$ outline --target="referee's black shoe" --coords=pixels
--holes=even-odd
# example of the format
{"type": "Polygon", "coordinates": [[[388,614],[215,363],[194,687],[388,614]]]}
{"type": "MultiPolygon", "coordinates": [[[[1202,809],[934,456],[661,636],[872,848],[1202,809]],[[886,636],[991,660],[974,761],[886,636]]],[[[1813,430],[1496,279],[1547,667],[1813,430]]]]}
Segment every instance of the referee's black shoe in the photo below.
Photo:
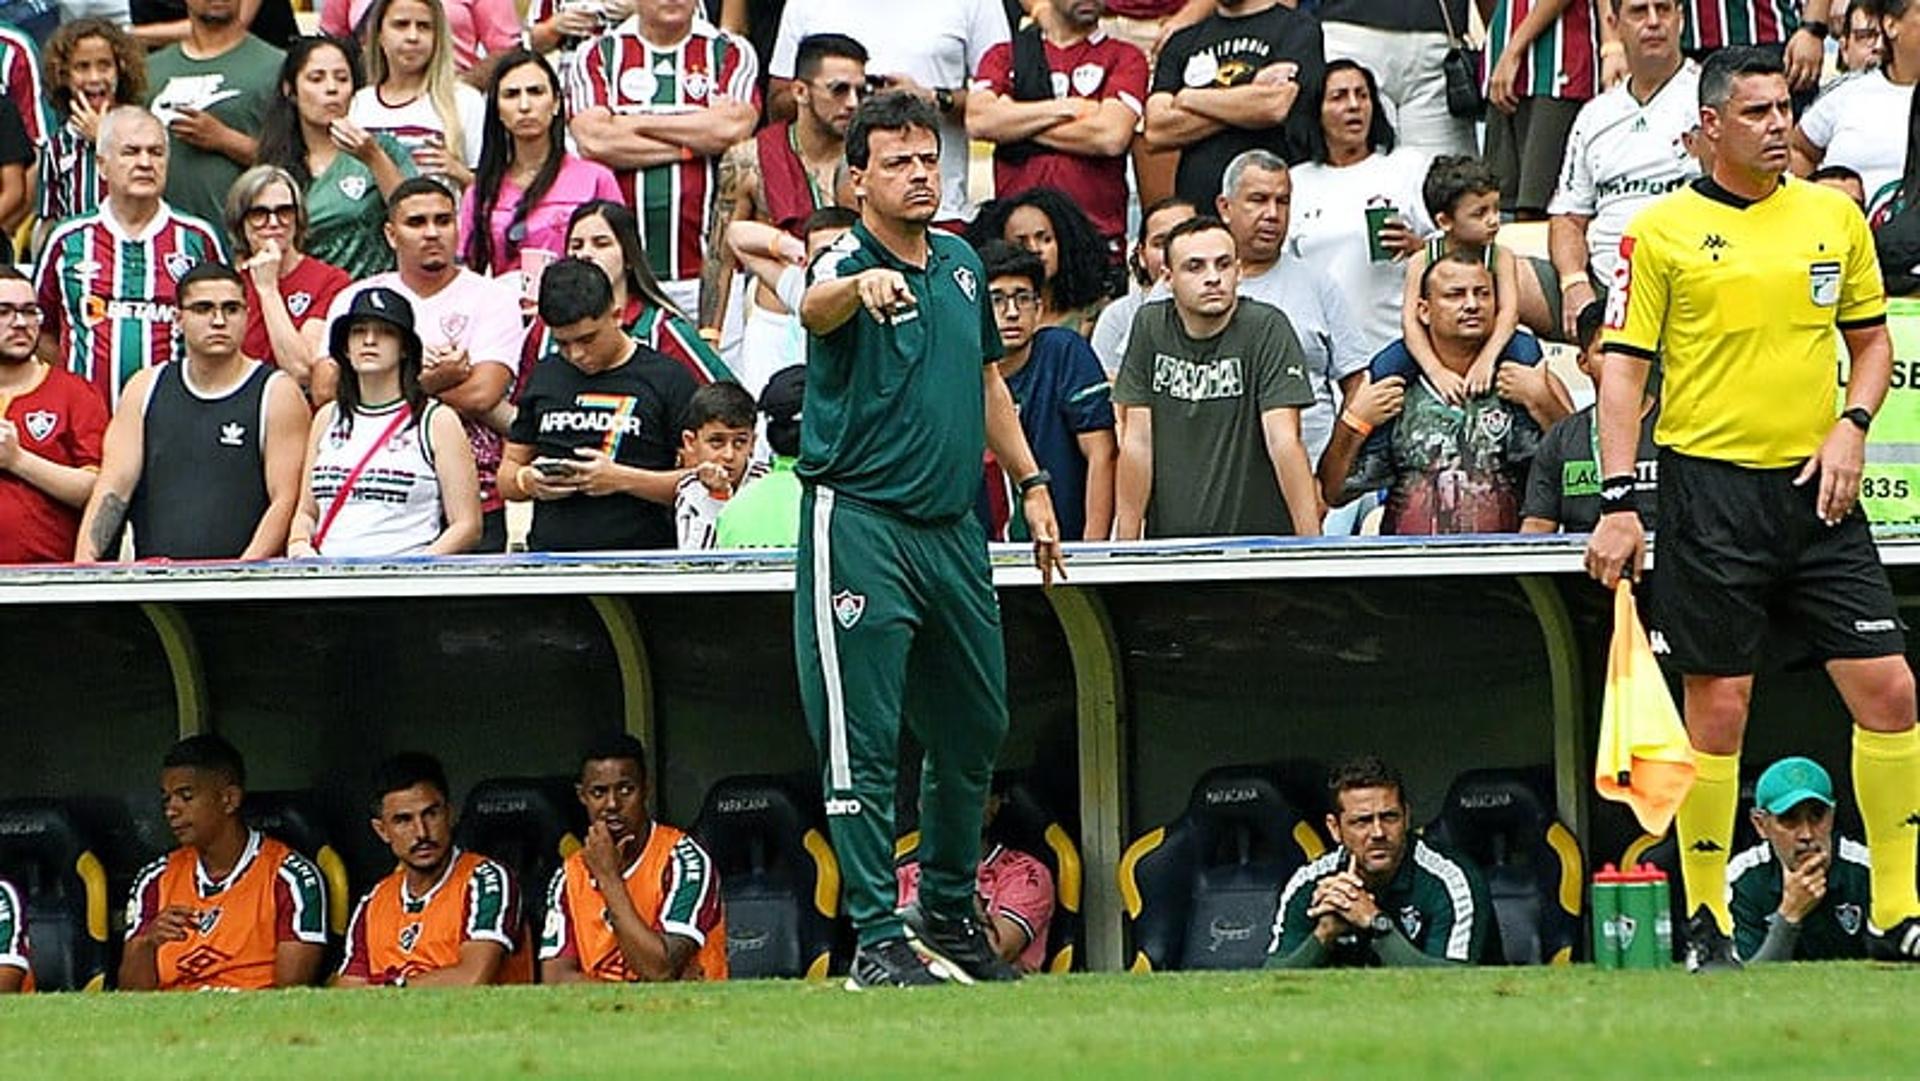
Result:
{"type": "Polygon", "coordinates": [[[920,956],[904,939],[894,938],[857,949],[845,986],[846,990],[857,991],[879,987],[907,988],[936,986],[943,982],[920,956]]]}
{"type": "Polygon", "coordinates": [[[1884,932],[1869,925],[1865,940],[1868,958],[1879,961],[1920,962],[1920,917],[1908,917],[1884,932]]]}
{"type": "Polygon", "coordinates": [[[1722,931],[1712,913],[1702,904],[1686,924],[1685,967],[1690,972],[1735,971],[1743,967],[1734,953],[1732,940],[1722,931]]]}
{"type": "Polygon", "coordinates": [[[900,912],[911,946],[939,974],[958,983],[969,985],[979,982],[1007,982],[1021,979],[1018,970],[998,956],[978,922],[970,916],[949,917],[930,912],[916,902],[900,912]]]}

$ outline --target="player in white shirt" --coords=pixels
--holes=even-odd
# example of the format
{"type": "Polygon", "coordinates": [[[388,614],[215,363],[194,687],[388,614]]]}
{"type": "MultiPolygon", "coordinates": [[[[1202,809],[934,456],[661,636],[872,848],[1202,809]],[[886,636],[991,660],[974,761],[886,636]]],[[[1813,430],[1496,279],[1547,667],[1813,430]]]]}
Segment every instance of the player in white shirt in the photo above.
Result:
{"type": "Polygon", "coordinates": [[[1632,217],[1645,205],[1700,175],[1700,166],[1690,146],[1699,121],[1699,68],[1680,53],[1682,13],[1674,0],[1618,0],[1619,35],[1629,70],[1628,79],[1582,106],[1569,135],[1558,187],[1549,207],[1549,253],[1560,282],[1565,329],[1571,340],[1578,313],[1597,296],[1596,284],[1610,283],[1618,265],[1618,243],[1632,217]]]}
{"type": "Polygon", "coordinates": [[[866,68],[870,78],[883,78],[890,89],[910,89],[933,102],[941,117],[942,202],[937,222],[971,221],[975,210],[968,197],[969,142],[964,122],[969,82],[989,48],[1012,37],[1000,0],[916,0],[904,5],[898,0],[788,0],[767,69],[774,80],[770,113],[791,116],[791,95],[785,83],[795,77],[795,62],[799,41],[815,33],[841,33],[854,37],[870,52],[866,68]]]}

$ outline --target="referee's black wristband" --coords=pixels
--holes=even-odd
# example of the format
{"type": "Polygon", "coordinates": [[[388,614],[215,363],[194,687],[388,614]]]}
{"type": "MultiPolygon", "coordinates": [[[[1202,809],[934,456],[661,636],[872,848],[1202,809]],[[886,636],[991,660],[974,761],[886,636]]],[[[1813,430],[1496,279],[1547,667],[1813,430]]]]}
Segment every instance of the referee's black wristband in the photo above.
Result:
{"type": "Polygon", "coordinates": [[[1633,498],[1637,482],[1635,475],[1628,474],[1609,477],[1602,481],[1599,494],[1600,511],[1602,515],[1620,512],[1637,513],[1638,509],[1633,498]]]}

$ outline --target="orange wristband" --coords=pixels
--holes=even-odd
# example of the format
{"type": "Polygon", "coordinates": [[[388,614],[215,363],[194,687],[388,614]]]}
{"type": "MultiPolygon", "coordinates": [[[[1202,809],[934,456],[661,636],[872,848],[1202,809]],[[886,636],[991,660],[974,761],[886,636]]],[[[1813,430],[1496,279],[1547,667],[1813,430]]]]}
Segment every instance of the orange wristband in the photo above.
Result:
{"type": "Polygon", "coordinates": [[[1362,437],[1370,435],[1374,429],[1374,425],[1366,422],[1360,418],[1349,409],[1342,412],[1339,421],[1362,437]]]}

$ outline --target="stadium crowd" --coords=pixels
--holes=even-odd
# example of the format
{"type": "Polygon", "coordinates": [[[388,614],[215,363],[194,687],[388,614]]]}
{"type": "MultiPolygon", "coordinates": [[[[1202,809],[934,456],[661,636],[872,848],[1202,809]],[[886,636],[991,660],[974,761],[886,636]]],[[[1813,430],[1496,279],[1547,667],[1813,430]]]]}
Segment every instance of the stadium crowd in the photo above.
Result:
{"type": "MultiPolygon", "coordinates": [[[[820,256],[859,224],[868,140],[849,136],[860,102],[898,92],[932,103],[941,123],[937,222],[982,253],[1009,386],[1068,540],[1237,535],[1508,533],[1590,529],[1600,486],[1587,381],[1542,358],[1558,342],[1590,364],[1625,225],[1639,208],[1697,177],[1712,148],[1698,128],[1699,59],[1732,45],[1781,55],[1802,109],[1792,135],[1793,171],[1849,192],[1879,230],[1889,290],[1911,293],[1920,239],[1911,117],[1920,17],[1906,0],[1550,0],[1298,0],[940,0],[906,23],[866,0],[558,0],[520,11],[504,0],[341,0],[321,6],[317,35],[303,35],[286,4],[191,0],[175,22],[78,15],[33,35],[0,26],[0,219],[32,274],[0,276],[0,563],[446,554],[508,550],[507,503],[531,503],[525,547],[541,552],[791,545],[806,466],[800,427],[809,342],[797,312],[820,256]],[[1544,221],[1539,255],[1516,252],[1500,229],[1544,221]],[[991,151],[991,199],[974,190],[973,148],[991,151]]],[[[976,511],[992,538],[1024,539],[1020,492],[988,455],[976,511]]],[[[1651,513],[1658,390],[1648,392],[1640,482],[1651,513]]]]}

